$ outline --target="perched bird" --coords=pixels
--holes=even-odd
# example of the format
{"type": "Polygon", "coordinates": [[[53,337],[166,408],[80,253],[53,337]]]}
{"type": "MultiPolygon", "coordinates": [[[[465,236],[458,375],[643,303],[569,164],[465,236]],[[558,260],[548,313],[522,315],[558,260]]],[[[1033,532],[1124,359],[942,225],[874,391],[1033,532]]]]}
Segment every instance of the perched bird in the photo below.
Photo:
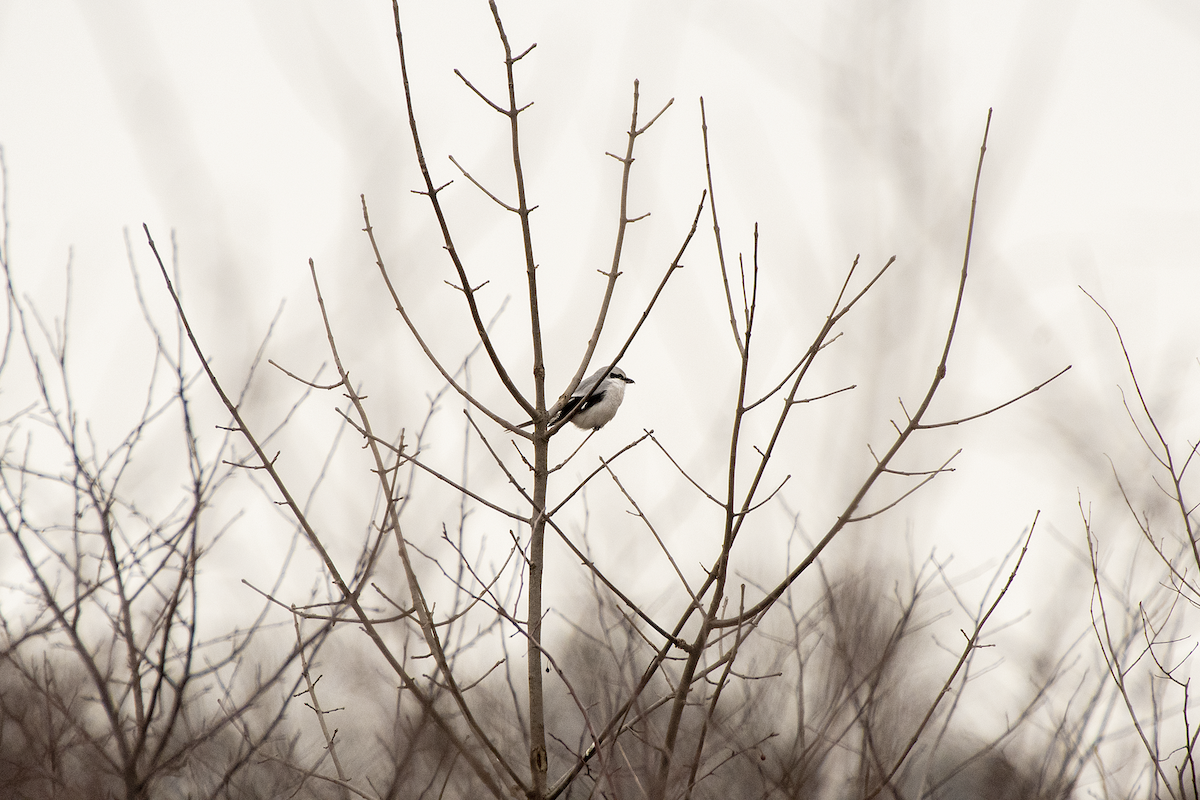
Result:
{"type": "Polygon", "coordinates": [[[598,430],[614,417],[624,397],[626,384],[635,383],[619,368],[615,367],[605,373],[605,369],[601,369],[584,379],[568,401],[551,421],[551,425],[557,424],[574,412],[571,421],[580,428],[598,430]]]}

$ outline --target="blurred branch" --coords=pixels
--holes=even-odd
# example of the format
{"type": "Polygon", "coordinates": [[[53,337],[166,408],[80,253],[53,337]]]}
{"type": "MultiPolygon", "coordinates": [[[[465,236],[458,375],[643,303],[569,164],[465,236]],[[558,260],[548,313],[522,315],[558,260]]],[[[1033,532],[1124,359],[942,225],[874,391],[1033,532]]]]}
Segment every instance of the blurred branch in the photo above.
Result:
{"type": "Polygon", "coordinates": [[[941,702],[954,684],[956,677],[976,648],[980,647],[979,640],[985,625],[997,608],[1014,581],[1026,554],[1040,515],[1040,510],[1035,516],[1013,569],[1004,585],[986,611],[979,619],[970,635],[966,636],[967,642],[957,662],[945,682],[890,771],[883,776],[878,786],[863,798],[869,800],[879,795],[885,788],[891,788],[891,782],[917,744],[941,702]]]}
{"type": "Polygon", "coordinates": [[[291,608],[298,652],[301,662],[301,674],[306,687],[303,693],[308,695],[310,702],[306,703],[313,711],[317,719],[325,744],[325,750],[329,755],[334,765],[342,797],[348,797],[351,789],[348,784],[348,780],[337,753],[335,739],[338,731],[336,727],[331,734],[325,720],[326,715],[340,709],[324,710],[321,706],[315,690],[316,683],[320,680],[320,675],[315,682],[310,675],[308,659],[304,656],[304,643],[300,625],[301,617],[294,604],[291,608]]]}
{"type": "Polygon", "coordinates": [[[1170,496],[1173,503],[1179,510],[1187,540],[1190,544],[1194,563],[1200,569],[1200,543],[1191,521],[1192,508],[1185,502],[1182,484],[1183,476],[1200,442],[1190,448],[1188,456],[1182,467],[1177,469],[1171,448],[1150,410],[1137,377],[1128,351],[1118,325],[1108,311],[1085,290],[1080,286],[1081,291],[1102,311],[1113,328],[1123,355],[1130,378],[1135,388],[1144,416],[1154,432],[1161,454],[1154,448],[1142,433],[1140,426],[1134,425],[1150,453],[1167,472],[1172,484],[1173,492],[1170,496]]]}
{"type": "Polygon", "coordinates": [[[708,139],[708,131],[703,96],[699,99],[701,115],[701,127],[705,161],[705,170],[707,181],[707,191],[710,197],[710,209],[712,218],[715,244],[728,310],[730,323],[736,347],[741,355],[745,356],[745,346],[735,318],[733,304],[725,262],[723,245],[718,218],[715,189],[713,181],[708,139]]]}
{"type": "Polygon", "coordinates": [[[1156,775],[1172,799],[1177,797],[1162,767],[1162,758],[1156,745],[1150,741],[1134,707],[1126,679],[1126,669],[1118,662],[1120,650],[1114,641],[1104,600],[1096,554],[1097,545],[1085,515],[1085,532],[1087,536],[1091,555],[1093,575],[1093,601],[1091,613],[1092,626],[1109,674],[1128,712],[1132,724],[1149,758],[1156,775]],[[1096,609],[1097,605],[1099,609],[1098,620],[1096,609]]]}

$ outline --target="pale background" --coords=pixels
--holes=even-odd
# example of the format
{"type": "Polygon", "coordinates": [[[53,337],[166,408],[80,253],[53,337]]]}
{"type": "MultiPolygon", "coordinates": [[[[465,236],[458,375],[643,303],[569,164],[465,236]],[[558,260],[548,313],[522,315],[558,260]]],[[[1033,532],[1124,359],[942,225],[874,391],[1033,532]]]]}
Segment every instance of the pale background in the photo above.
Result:
{"type": "MultiPolygon", "coordinates": [[[[514,49],[539,45],[518,67],[518,100],[536,103],[522,117],[552,390],[567,380],[585,343],[611,254],[619,166],[603,152],[624,152],[633,80],[640,79],[643,121],[674,97],[674,105],[639,143],[629,211],[653,215],[631,227],[613,318],[596,358],[611,357],[680,244],[704,185],[698,98],[704,96],[727,258],[751,251],[751,226],[760,223],[761,317],[757,387],[770,385],[804,349],[855,254],[870,272],[895,253],[898,263],[829,354],[809,393],[858,384],[856,392],[799,413],[773,484],[793,473],[781,496],[810,536],[824,530],[870,464],[866,444],[885,447],[898,396],[914,406],[936,362],[960,264],[972,181],[987,110],[994,107],[964,321],[936,418],[962,416],[1001,402],[1072,364],[1060,382],[995,417],[924,439],[904,466],[929,469],[963,446],[955,471],[883,519],[834,543],[829,562],[885,560],[903,576],[934,549],[965,576],[990,574],[1040,508],[1040,532],[1007,614],[1030,619],[1008,632],[1006,658],[1064,648],[1085,631],[1089,588],[1079,504],[1104,517],[1108,558],[1133,545],[1112,495],[1112,459],[1150,497],[1145,454],[1121,408],[1122,359],[1110,326],[1077,286],[1089,290],[1119,322],[1150,399],[1177,441],[1196,436],[1200,209],[1200,6],[1188,2],[504,3],[501,8],[514,49]]],[[[0,1],[0,139],[7,166],[8,255],[17,281],[50,319],[61,315],[65,266],[71,263],[77,397],[102,438],[133,420],[150,351],[133,293],[124,230],[158,321],[169,326],[172,314],[139,226],[147,222],[164,253],[174,230],[187,306],[220,375],[238,385],[281,302],[287,303],[266,354],[304,375],[328,359],[306,265],[315,259],[341,341],[385,431],[417,427],[438,381],[387,304],[362,228],[359,193],[365,193],[388,266],[436,350],[455,365],[472,345],[462,300],[442,282],[454,278],[419,187],[403,106],[390,6],[382,2],[34,2],[0,1]]],[[[513,221],[470,186],[445,158],[450,153],[502,196],[510,199],[507,128],[451,73],[455,66],[492,97],[502,90],[501,53],[485,3],[447,2],[402,7],[425,150],[437,182],[458,179],[445,196],[473,282],[492,281],[480,297],[488,314],[512,297],[496,331],[502,352],[529,387],[524,282],[513,221]]],[[[621,365],[636,380],[618,417],[578,456],[577,475],[649,427],[701,481],[719,488],[736,366],[707,217],[657,312],[621,365]]],[[[711,559],[719,538],[697,497],[648,449],[621,468],[690,570],[711,559]]],[[[588,503],[598,562],[652,607],[664,596],[662,562],[609,484],[595,486],[588,503]]],[[[221,543],[229,592],[277,559],[276,517],[257,495],[246,495],[244,515],[221,543]]],[[[370,506],[370,477],[354,445],[317,519],[349,528],[342,557],[352,557],[370,506]]],[[[298,433],[280,463],[299,484],[312,480],[334,431],[336,398],[312,399],[298,433]]],[[[769,582],[791,523],[782,504],[765,510],[740,574],[769,582]]],[[[262,371],[248,406],[262,425],[275,424],[298,394],[285,378],[262,371]]],[[[515,418],[516,408],[481,361],[472,387],[515,418]]],[[[434,498],[409,524],[437,529],[455,500],[434,498]]],[[[477,476],[504,503],[516,503],[476,451],[477,476]]],[[[430,458],[453,468],[460,451],[432,448],[430,458]]],[[[454,403],[440,413],[447,432],[462,425],[454,403]]],[[[4,387],[5,414],[23,402],[4,387]]],[[[164,479],[144,463],[146,485],[164,479]]]]}

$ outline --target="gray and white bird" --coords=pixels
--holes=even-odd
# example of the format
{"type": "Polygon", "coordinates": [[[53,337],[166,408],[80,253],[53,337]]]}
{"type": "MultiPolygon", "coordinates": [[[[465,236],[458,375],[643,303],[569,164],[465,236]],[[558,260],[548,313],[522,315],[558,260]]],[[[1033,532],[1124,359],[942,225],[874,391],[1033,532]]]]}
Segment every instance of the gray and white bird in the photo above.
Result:
{"type": "Polygon", "coordinates": [[[574,412],[570,421],[580,428],[585,429],[599,430],[614,417],[624,397],[626,385],[634,383],[620,368],[615,367],[606,372],[604,367],[583,380],[567,402],[551,421],[551,425],[557,424],[574,412]]]}

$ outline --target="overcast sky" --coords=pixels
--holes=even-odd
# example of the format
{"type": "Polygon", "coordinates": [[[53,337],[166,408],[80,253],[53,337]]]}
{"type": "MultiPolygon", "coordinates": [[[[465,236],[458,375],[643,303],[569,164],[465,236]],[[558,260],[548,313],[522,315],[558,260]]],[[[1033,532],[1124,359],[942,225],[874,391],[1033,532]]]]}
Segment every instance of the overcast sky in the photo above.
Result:
{"type": "MultiPolygon", "coordinates": [[[[856,395],[809,417],[792,446],[805,457],[783,497],[819,533],[899,413],[896,397],[913,402],[935,363],[961,257],[972,181],[988,108],[994,108],[962,339],[941,417],[961,416],[1009,398],[1071,364],[1067,377],[1004,416],[933,442],[909,467],[929,468],[963,445],[957,471],[881,529],[896,540],[917,529],[921,543],[992,565],[1040,508],[1047,527],[1080,547],[1078,503],[1111,489],[1106,453],[1144,463],[1119,406],[1120,355],[1104,317],[1077,288],[1081,284],[1117,318],[1148,385],[1179,436],[1195,435],[1200,276],[1195,237],[1200,227],[1200,6],[1187,2],[831,2],[508,2],[500,5],[514,49],[538,46],[518,67],[518,99],[535,104],[522,116],[552,391],[572,374],[587,338],[612,250],[619,165],[603,153],[624,151],[634,79],[639,79],[643,121],[674,98],[674,105],[639,142],[629,213],[652,215],[632,227],[612,322],[596,358],[607,359],[627,332],[683,239],[704,185],[698,99],[704,96],[726,253],[752,252],[752,225],[760,224],[763,310],[761,385],[770,385],[804,347],[856,253],[869,270],[896,254],[897,265],[811,392],[857,383],[856,395]]],[[[54,317],[71,260],[81,383],[94,414],[121,407],[146,344],[132,296],[124,230],[162,320],[171,317],[139,229],[146,222],[165,249],[174,230],[187,301],[217,367],[238,381],[281,300],[287,304],[272,352],[306,375],[326,360],[306,264],[314,258],[359,374],[369,379],[389,431],[415,424],[437,382],[384,300],[363,228],[359,195],[365,193],[383,252],[436,349],[453,365],[471,346],[460,297],[442,282],[452,278],[413,164],[389,5],[379,0],[172,3],[0,0],[0,133],[8,174],[9,259],[19,286],[54,317]]],[[[457,180],[446,196],[473,282],[492,281],[480,300],[489,315],[510,297],[497,338],[525,388],[530,385],[524,276],[511,219],[461,178],[448,154],[507,199],[512,197],[506,128],[453,74],[454,67],[497,100],[504,89],[501,53],[486,4],[456,1],[401,6],[422,133],[435,181],[457,180]]],[[[736,364],[707,221],[655,317],[622,364],[637,382],[588,463],[651,427],[701,479],[716,482],[736,364]]],[[[1058,575],[1069,548],[1047,537],[1036,574],[1058,575]]],[[[509,415],[518,412],[483,368],[475,385],[509,415]]],[[[654,499],[663,515],[678,515],[690,490],[684,485],[654,499]]],[[[273,374],[260,391],[286,408],[295,392],[273,374]]],[[[650,488],[665,467],[635,461],[627,468],[650,488]]]]}

